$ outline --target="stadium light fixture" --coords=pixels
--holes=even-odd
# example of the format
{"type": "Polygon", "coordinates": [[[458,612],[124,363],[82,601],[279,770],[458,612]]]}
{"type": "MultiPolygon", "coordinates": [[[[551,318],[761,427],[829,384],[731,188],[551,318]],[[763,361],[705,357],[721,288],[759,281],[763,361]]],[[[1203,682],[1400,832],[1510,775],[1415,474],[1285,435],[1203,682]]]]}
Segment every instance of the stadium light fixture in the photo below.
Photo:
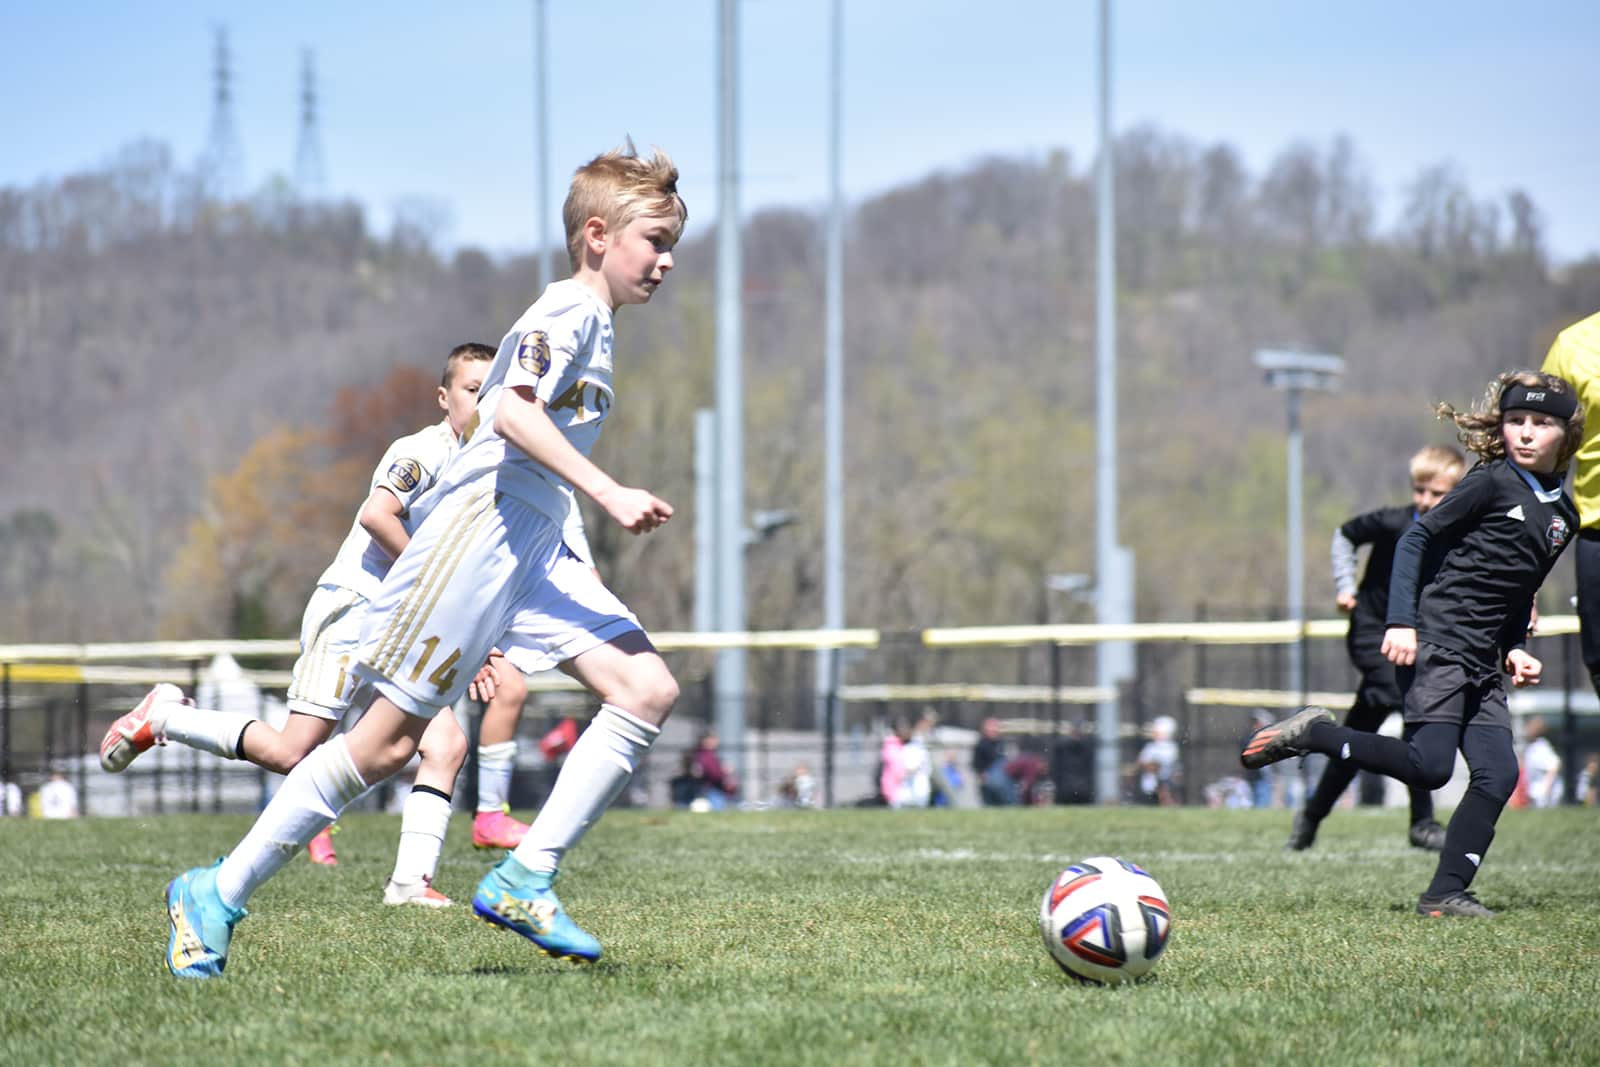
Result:
{"type": "Polygon", "coordinates": [[[1277,349],[1261,349],[1254,354],[1254,364],[1263,371],[1265,383],[1286,396],[1288,445],[1287,468],[1287,617],[1302,628],[1302,636],[1289,646],[1288,689],[1301,694],[1301,703],[1309,688],[1304,653],[1303,627],[1305,620],[1303,540],[1303,448],[1300,413],[1302,393],[1308,391],[1332,391],[1338,388],[1345,364],[1341,356],[1277,349]]]}

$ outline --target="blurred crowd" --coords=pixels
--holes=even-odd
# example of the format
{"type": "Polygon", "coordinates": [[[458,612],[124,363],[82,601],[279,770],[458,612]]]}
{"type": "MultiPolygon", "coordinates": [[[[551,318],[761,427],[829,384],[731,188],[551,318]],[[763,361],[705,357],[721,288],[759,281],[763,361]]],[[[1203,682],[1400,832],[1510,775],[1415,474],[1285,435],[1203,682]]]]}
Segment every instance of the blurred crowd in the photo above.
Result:
{"type": "Polygon", "coordinates": [[[46,819],[71,819],[80,816],[80,804],[77,790],[62,771],[56,770],[34,792],[25,798],[20,785],[10,780],[0,783],[0,816],[11,817],[27,816],[46,819]]]}

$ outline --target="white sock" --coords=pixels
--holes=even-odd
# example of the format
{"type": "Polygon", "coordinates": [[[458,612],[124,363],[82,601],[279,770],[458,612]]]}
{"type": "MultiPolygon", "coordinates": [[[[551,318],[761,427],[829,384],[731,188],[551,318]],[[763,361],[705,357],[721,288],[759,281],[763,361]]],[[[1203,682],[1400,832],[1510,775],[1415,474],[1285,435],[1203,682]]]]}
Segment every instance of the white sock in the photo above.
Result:
{"type": "Polygon", "coordinates": [[[569,753],[549,796],[524,839],[514,852],[515,858],[530,871],[557,871],[562,855],[577,844],[589,827],[597,821],[625,786],[661,730],[616,707],[604,704],[569,753]]]}
{"type": "Polygon", "coordinates": [[[478,750],[478,812],[502,812],[508,804],[518,742],[512,740],[490,745],[479,745],[478,750]]]}
{"type": "Polygon", "coordinates": [[[217,889],[225,905],[242,908],[252,893],[293,858],[320,830],[331,824],[340,812],[367,789],[348,751],[345,735],[338,735],[313,750],[292,770],[239,845],[226,856],[217,874],[217,889]]]}
{"type": "Polygon", "coordinates": [[[451,799],[430,787],[422,786],[412,788],[404,803],[402,822],[392,881],[401,884],[411,884],[424,879],[431,881],[436,871],[451,812],[451,799]]]}
{"type": "Polygon", "coordinates": [[[229,712],[197,708],[186,704],[169,702],[164,705],[165,721],[159,732],[169,741],[230,759],[238,759],[237,745],[244,728],[251,723],[259,721],[256,716],[238,712],[229,712]]]}

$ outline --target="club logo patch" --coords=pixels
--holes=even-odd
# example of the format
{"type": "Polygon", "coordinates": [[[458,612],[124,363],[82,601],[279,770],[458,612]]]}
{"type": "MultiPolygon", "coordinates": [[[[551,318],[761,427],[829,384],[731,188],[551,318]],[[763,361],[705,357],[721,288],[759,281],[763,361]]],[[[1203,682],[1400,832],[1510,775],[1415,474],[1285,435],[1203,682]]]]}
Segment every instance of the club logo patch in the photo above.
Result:
{"type": "Polygon", "coordinates": [[[403,492],[409,492],[415,489],[420,483],[422,475],[422,469],[417,461],[410,459],[399,459],[392,464],[387,473],[387,477],[392,484],[403,492]]]}
{"type": "Polygon", "coordinates": [[[538,377],[542,377],[549,369],[551,364],[550,350],[547,335],[542,331],[534,330],[525,335],[519,345],[517,352],[518,363],[524,370],[538,377]]]}
{"type": "Polygon", "coordinates": [[[1552,552],[1560,552],[1570,536],[1570,528],[1565,519],[1560,516],[1553,516],[1547,528],[1547,538],[1552,552]]]}

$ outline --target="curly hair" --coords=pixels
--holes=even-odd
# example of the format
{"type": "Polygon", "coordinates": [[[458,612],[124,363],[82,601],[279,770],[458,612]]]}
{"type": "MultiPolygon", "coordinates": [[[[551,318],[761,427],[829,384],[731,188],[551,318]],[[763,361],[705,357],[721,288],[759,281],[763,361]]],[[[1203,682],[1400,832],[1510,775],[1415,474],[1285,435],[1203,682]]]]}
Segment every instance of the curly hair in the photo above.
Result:
{"type": "MultiPolygon", "coordinates": [[[[1499,403],[1505,390],[1513,385],[1547,389],[1553,392],[1577,397],[1573,388],[1565,379],[1544,373],[1527,371],[1508,371],[1497,376],[1487,387],[1483,396],[1470,412],[1463,412],[1444,402],[1437,403],[1434,408],[1437,418],[1454,421],[1458,439],[1467,450],[1485,460],[1501,459],[1507,455],[1501,428],[1503,416],[1499,403]]],[[[1564,442],[1557,463],[1557,470],[1564,469],[1581,444],[1584,426],[1584,409],[1580,401],[1575,412],[1566,422],[1564,442]]]]}

